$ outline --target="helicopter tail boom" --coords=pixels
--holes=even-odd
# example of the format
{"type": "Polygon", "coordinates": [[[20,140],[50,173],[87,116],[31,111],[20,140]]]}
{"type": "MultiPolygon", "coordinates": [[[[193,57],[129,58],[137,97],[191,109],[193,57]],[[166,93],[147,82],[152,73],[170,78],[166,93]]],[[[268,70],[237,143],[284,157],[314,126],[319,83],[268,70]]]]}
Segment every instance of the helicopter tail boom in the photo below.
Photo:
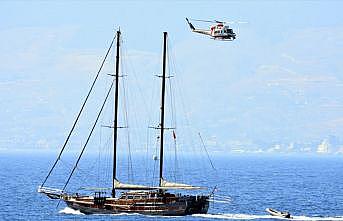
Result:
{"type": "Polygon", "coordinates": [[[192,31],[196,29],[195,28],[192,23],[189,22],[188,18],[186,18],[186,20],[190,27],[192,31]]]}

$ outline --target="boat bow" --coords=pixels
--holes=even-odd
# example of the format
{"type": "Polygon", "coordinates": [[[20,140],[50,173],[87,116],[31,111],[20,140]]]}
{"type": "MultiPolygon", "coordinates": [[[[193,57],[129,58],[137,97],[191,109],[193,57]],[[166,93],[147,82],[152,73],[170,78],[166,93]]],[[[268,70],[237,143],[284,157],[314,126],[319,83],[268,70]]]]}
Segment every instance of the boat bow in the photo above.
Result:
{"type": "Polygon", "coordinates": [[[39,186],[37,191],[38,193],[42,193],[48,196],[49,198],[54,199],[60,199],[61,197],[64,193],[64,191],[60,189],[45,187],[39,186]]]}

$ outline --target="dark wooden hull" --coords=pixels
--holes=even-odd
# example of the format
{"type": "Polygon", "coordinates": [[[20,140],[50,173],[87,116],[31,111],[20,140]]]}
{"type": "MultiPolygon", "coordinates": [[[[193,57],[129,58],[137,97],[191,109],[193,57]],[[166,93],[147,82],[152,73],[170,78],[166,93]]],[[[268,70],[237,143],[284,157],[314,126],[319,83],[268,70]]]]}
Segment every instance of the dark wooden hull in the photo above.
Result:
{"type": "Polygon", "coordinates": [[[167,195],[153,198],[148,197],[135,200],[136,199],[129,200],[125,198],[109,198],[104,197],[100,199],[89,197],[79,197],[65,196],[62,198],[68,206],[85,214],[107,214],[130,213],[134,213],[148,215],[173,216],[179,216],[195,214],[202,214],[207,213],[209,206],[208,196],[183,196],[167,195]]]}

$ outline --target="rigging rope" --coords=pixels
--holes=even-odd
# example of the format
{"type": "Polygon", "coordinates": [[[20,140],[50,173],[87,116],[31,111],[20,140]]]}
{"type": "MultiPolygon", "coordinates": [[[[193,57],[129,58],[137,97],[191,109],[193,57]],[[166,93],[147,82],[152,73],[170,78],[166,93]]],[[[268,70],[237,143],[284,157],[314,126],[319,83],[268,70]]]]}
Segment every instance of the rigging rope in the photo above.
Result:
{"type": "Polygon", "coordinates": [[[108,98],[113,87],[115,80],[115,78],[112,82],[105,99],[103,103],[95,121],[92,128],[90,133],[88,137],[76,162],[73,169],[70,174],[67,181],[62,190],[63,191],[64,191],[70,180],[74,172],[77,167],[80,160],[89,141],[92,134],[102,112],[108,98]]]}
{"type": "Polygon", "coordinates": [[[126,121],[127,135],[128,155],[128,180],[129,182],[133,182],[133,170],[132,163],[131,150],[130,135],[130,131],[128,117],[128,107],[126,99],[127,99],[125,83],[124,78],[122,82],[122,84],[123,90],[122,88],[123,94],[123,98],[124,96],[123,102],[124,116],[123,115],[125,123],[126,121]]]}
{"type": "Polygon", "coordinates": [[[112,179],[110,178],[112,175],[110,168],[112,168],[112,160],[111,156],[113,155],[112,141],[112,137],[110,136],[109,136],[107,141],[105,145],[103,146],[104,152],[104,164],[102,170],[103,171],[105,171],[105,175],[102,178],[101,182],[105,184],[108,181],[112,179]]]}
{"type": "MultiPolygon", "coordinates": [[[[196,153],[193,155],[194,157],[197,155],[207,161],[208,158],[209,162],[212,165],[209,165],[212,169],[216,171],[204,144],[202,144],[202,151],[198,151],[197,147],[198,144],[195,145],[196,135],[194,128],[191,125],[190,120],[189,109],[185,106],[185,97],[187,98],[184,88],[180,82],[184,82],[182,81],[186,80],[181,78],[186,76],[184,75],[180,75],[173,79],[173,86],[175,90],[175,96],[178,96],[178,99],[183,118],[181,124],[180,123],[179,118],[177,118],[179,126],[178,125],[179,134],[186,135],[188,144],[192,153],[196,153]],[[179,132],[182,130],[182,133],[179,132]]],[[[175,69],[173,73],[185,73],[174,61],[176,60],[174,52],[171,50],[169,54],[171,58],[170,63],[171,67],[175,69]]],[[[182,138],[178,140],[178,144],[182,144],[184,147],[186,140],[181,139],[184,137],[179,136],[182,138]]],[[[187,170],[180,170],[181,173],[178,177],[187,173],[187,170]]],[[[182,148],[178,148],[178,151],[183,150],[182,148]]],[[[183,163],[185,162],[180,162],[183,163]]]]}
{"type": "MultiPolygon", "coordinates": [[[[168,50],[168,75],[169,91],[171,118],[171,123],[172,127],[176,129],[177,128],[175,100],[175,96],[173,92],[174,91],[172,85],[173,87],[172,81],[172,77],[174,77],[175,76],[171,76],[172,71],[170,70],[173,68],[173,73],[174,75],[176,72],[176,68],[174,68],[174,62],[173,64],[171,45],[172,44],[170,40],[169,39],[168,50]]],[[[177,148],[177,142],[175,132],[173,129],[172,134],[174,142],[174,180],[176,183],[176,177],[178,177],[178,167],[177,148]]]]}
{"type": "MultiPolygon", "coordinates": [[[[184,73],[177,65],[176,61],[177,61],[173,47],[173,43],[169,37],[170,44],[169,42],[170,49],[168,54],[169,58],[169,67],[175,77],[169,79],[170,84],[170,88],[172,100],[172,110],[174,118],[175,119],[173,123],[174,127],[178,129],[178,133],[180,138],[175,143],[175,151],[177,151],[176,165],[175,165],[177,176],[180,181],[184,181],[184,175],[188,172],[184,169],[179,169],[185,166],[185,154],[185,146],[195,147],[192,137],[191,139],[191,135],[186,128],[191,124],[188,118],[188,114],[183,96],[184,96],[184,92],[180,88],[180,81],[183,81],[182,77],[184,73]],[[185,141],[186,142],[190,142],[190,145],[186,145],[185,141]],[[185,140],[186,136],[188,141],[185,140]]],[[[193,153],[197,154],[197,150],[193,149],[193,153]]]]}
{"type": "Polygon", "coordinates": [[[114,42],[116,35],[115,35],[112,40],[110,45],[104,58],[99,69],[95,78],[87,95],[76,118],[72,127],[68,135],[60,152],[56,160],[50,170],[48,174],[44,180],[41,186],[42,188],[46,182],[48,178],[51,174],[57,163],[59,161],[62,154],[69,140],[74,129],[85,106],[97,80],[105,62],[110,51],[114,42]]]}
{"type": "Polygon", "coordinates": [[[152,186],[156,185],[155,184],[154,181],[156,177],[156,168],[158,164],[157,165],[157,160],[155,160],[155,155],[157,158],[159,146],[159,137],[160,139],[159,134],[156,139],[155,148],[155,154],[153,158],[154,162],[152,177],[151,187],[152,186]]]}
{"type": "Polygon", "coordinates": [[[99,143],[100,148],[98,150],[98,161],[97,176],[97,184],[99,187],[100,183],[99,181],[100,179],[100,169],[101,155],[102,139],[101,140],[102,136],[102,127],[100,127],[100,145],[99,143]]]}
{"type": "Polygon", "coordinates": [[[205,151],[209,161],[213,169],[216,171],[216,169],[213,164],[211,159],[207,150],[204,142],[200,133],[200,131],[198,134],[202,143],[202,145],[205,151]]]}

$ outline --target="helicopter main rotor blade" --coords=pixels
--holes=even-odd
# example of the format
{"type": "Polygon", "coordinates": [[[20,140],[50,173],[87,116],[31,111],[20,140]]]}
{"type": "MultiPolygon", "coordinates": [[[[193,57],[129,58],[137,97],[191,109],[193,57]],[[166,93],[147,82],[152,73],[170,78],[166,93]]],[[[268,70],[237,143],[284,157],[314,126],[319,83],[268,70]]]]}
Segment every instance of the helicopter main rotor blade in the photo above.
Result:
{"type": "Polygon", "coordinates": [[[194,21],[204,22],[211,23],[219,23],[214,20],[210,21],[212,20],[205,20],[197,19],[193,19],[189,18],[189,20],[194,21]]]}
{"type": "Polygon", "coordinates": [[[221,24],[228,23],[226,22],[215,20],[216,23],[223,23],[221,24]]]}
{"type": "Polygon", "coordinates": [[[225,24],[247,24],[250,22],[244,21],[225,21],[213,20],[209,20],[193,19],[189,18],[189,20],[193,21],[204,22],[210,23],[225,24]]]}
{"type": "Polygon", "coordinates": [[[221,23],[230,24],[248,24],[248,22],[246,21],[226,21],[228,22],[223,22],[221,23]]]}

